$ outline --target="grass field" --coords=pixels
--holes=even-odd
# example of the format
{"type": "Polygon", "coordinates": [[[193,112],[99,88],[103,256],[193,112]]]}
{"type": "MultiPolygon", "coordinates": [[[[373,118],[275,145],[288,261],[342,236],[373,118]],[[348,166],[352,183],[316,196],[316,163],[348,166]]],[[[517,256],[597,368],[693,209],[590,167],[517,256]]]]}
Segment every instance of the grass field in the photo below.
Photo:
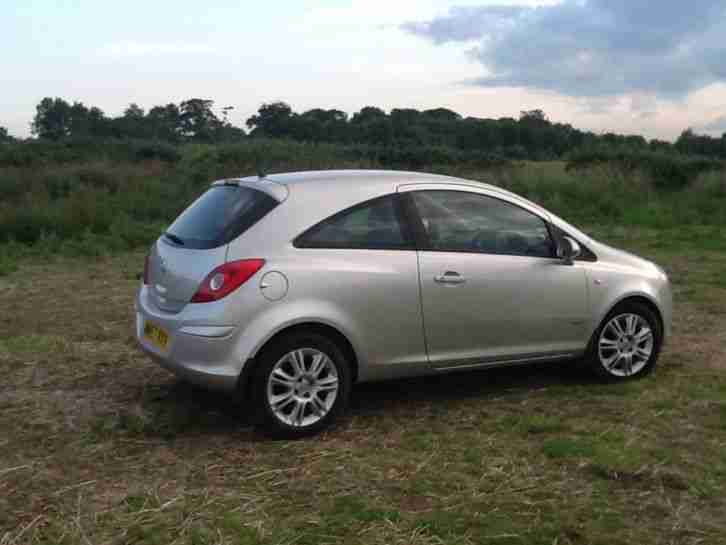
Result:
{"type": "Polygon", "coordinates": [[[0,543],[95,544],[149,543],[232,544],[416,543],[569,544],[726,544],[726,232],[713,227],[666,231],[618,228],[594,229],[601,238],[658,260],[670,273],[675,288],[675,331],[653,376],[623,385],[600,385],[572,365],[539,366],[358,386],[349,413],[337,428],[323,436],[296,442],[272,442],[252,432],[243,402],[182,385],[136,350],[132,335],[132,301],[144,253],[122,253],[101,258],[23,257],[0,281],[0,543]]]}

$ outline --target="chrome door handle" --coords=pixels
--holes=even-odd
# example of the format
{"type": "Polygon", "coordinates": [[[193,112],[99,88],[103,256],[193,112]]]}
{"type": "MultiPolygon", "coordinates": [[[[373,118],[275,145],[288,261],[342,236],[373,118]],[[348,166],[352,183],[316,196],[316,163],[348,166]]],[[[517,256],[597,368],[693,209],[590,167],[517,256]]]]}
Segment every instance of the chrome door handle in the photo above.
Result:
{"type": "Polygon", "coordinates": [[[454,271],[446,271],[444,274],[438,275],[434,277],[435,282],[445,284],[461,284],[466,282],[466,278],[458,273],[454,271]]]}

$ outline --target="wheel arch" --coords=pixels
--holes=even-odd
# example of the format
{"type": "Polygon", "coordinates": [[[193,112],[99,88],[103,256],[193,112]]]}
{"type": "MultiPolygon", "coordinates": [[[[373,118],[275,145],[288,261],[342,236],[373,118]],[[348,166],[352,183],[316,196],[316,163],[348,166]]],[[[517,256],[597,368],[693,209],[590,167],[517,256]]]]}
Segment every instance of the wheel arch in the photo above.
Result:
{"type": "Polygon", "coordinates": [[[655,299],[646,293],[640,292],[623,294],[621,297],[617,299],[603,312],[591,333],[591,336],[595,334],[602,325],[607,316],[618,306],[627,302],[634,302],[642,304],[649,308],[655,315],[657,319],[661,334],[662,336],[664,333],[664,322],[663,313],[655,299]]]}
{"type": "Polygon", "coordinates": [[[239,377],[237,387],[246,399],[250,397],[249,389],[251,385],[255,369],[259,363],[259,355],[269,346],[285,336],[300,331],[312,331],[327,337],[337,345],[343,352],[351,366],[352,382],[356,383],[359,373],[359,360],[357,352],[348,337],[336,327],[321,321],[307,320],[285,325],[277,330],[262,342],[245,364],[239,377]]]}

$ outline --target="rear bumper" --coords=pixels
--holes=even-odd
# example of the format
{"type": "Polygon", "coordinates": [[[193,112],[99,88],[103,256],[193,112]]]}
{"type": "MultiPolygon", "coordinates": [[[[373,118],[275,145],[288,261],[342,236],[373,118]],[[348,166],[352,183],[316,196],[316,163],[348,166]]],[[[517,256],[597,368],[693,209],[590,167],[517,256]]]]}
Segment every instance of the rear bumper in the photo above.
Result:
{"type": "Polygon", "coordinates": [[[210,389],[232,392],[236,389],[244,361],[236,356],[235,351],[238,328],[231,326],[217,326],[211,327],[189,326],[180,314],[168,314],[152,309],[147,301],[142,287],[135,302],[135,334],[138,346],[158,364],[183,379],[197,385],[210,389]],[[145,321],[150,321],[169,334],[166,349],[162,350],[143,336],[145,321]]]}
{"type": "Polygon", "coordinates": [[[173,373],[181,379],[208,389],[231,392],[235,390],[237,386],[238,375],[234,374],[230,375],[223,370],[211,369],[195,365],[193,363],[172,359],[159,353],[153,348],[149,347],[143,340],[137,337],[139,347],[154,361],[164,368],[173,373]]]}

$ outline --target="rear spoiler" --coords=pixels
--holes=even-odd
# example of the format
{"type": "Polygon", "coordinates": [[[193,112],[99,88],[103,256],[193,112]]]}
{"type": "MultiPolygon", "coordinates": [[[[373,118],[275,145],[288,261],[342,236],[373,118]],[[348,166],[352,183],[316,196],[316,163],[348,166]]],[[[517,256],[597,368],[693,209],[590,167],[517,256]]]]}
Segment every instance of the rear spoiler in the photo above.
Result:
{"type": "Polygon", "coordinates": [[[233,178],[218,180],[212,183],[211,186],[221,186],[225,185],[241,187],[246,187],[267,193],[277,201],[281,203],[286,200],[289,195],[289,190],[287,185],[277,182],[265,177],[256,177],[233,178]]]}

